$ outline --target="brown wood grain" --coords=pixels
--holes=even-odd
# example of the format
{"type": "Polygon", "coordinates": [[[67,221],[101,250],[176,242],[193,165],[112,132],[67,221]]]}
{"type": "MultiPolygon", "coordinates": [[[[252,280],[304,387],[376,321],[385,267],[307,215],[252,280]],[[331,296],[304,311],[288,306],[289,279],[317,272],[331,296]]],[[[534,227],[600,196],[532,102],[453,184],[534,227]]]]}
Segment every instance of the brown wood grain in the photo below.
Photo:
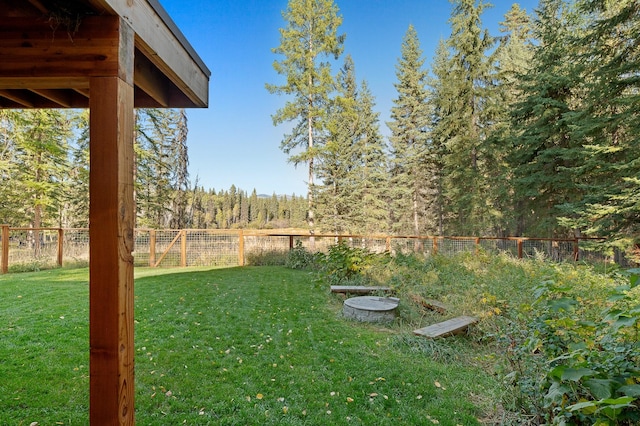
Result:
{"type": "MultiPolygon", "coordinates": [[[[117,74],[109,77],[93,77],[90,81],[91,96],[90,101],[90,278],[90,421],[92,425],[134,425],[134,395],[133,262],[133,237],[135,210],[133,195],[133,167],[134,91],[133,86],[117,74]]],[[[121,39],[133,38],[133,33],[127,25],[121,25],[119,33],[121,49],[118,56],[133,55],[133,47],[121,39]]],[[[133,66],[125,64],[116,68],[133,74],[133,66]]]]}

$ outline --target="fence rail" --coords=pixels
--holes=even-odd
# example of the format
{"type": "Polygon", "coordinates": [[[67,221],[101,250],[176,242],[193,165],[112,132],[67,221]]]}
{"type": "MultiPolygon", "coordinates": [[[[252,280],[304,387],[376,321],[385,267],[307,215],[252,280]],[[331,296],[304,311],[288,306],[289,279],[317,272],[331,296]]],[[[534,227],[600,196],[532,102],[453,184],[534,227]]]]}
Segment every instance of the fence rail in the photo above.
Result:
{"type": "MultiPolygon", "coordinates": [[[[562,239],[507,237],[503,238],[489,237],[403,236],[379,235],[288,234],[235,230],[189,229],[171,230],[135,229],[134,265],[156,267],[215,266],[241,266],[263,262],[268,258],[277,262],[278,256],[283,262],[288,251],[298,244],[311,251],[326,251],[331,245],[341,242],[353,247],[365,248],[373,252],[441,254],[475,251],[503,252],[518,258],[528,258],[540,256],[557,261],[575,261],[579,260],[602,261],[611,259],[590,245],[586,239],[562,239]]],[[[1,273],[7,273],[10,267],[14,270],[30,270],[50,267],[89,264],[89,228],[29,228],[0,225],[1,273]]]]}

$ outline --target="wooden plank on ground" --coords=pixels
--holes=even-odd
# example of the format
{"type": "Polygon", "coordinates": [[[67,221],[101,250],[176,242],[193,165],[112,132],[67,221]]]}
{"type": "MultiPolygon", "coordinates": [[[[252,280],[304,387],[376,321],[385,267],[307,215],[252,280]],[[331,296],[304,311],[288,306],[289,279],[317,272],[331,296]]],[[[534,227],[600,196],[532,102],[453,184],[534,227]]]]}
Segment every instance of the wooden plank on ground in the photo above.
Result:
{"type": "Polygon", "coordinates": [[[478,318],[467,316],[461,316],[452,319],[431,325],[420,329],[414,330],[414,334],[430,338],[443,337],[458,334],[466,330],[468,326],[478,322],[478,318]]]}
{"type": "Polygon", "coordinates": [[[447,307],[443,303],[436,300],[431,299],[427,299],[423,301],[423,306],[428,309],[434,311],[435,311],[441,314],[445,314],[447,310],[447,307]]]}
{"type": "Polygon", "coordinates": [[[343,286],[331,285],[331,293],[338,293],[361,294],[369,294],[379,292],[391,292],[391,288],[382,286],[343,286]]]}

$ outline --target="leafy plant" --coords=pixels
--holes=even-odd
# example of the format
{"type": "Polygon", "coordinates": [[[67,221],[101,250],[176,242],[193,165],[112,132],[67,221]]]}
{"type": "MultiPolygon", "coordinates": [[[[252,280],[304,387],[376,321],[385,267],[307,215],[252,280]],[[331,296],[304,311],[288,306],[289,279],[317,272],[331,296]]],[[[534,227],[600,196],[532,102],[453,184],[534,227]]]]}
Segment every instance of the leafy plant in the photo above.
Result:
{"type": "Polygon", "coordinates": [[[317,266],[317,255],[305,249],[300,240],[297,240],[295,246],[289,252],[285,262],[285,266],[292,269],[315,269],[317,266]]]}
{"type": "Polygon", "coordinates": [[[345,242],[340,242],[330,247],[327,254],[322,257],[320,263],[321,265],[320,272],[327,281],[332,285],[349,283],[354,284],[363,284],[369,281],[366,272],[376,262],[376,255],[365,249],[349,247],[345,242]]]}
{"type": "Polygon", "coordinates": [[[640,423],[640,307],[638,303],[639,275],[640,270],[631,270],[628,275],[628,283],[617,287],[609,295],[606,308],[595,318],[591,319],[587,314],[587,302],[571,295],[569,287],[561,286],[552,280],[546,280],[536,288],[532,314],[533,320],[525,338],[512,351],[511,364],[514,368],[509,377],[522,395],[534,396],[534,402],[522,407],[555,424],[631,425],[640,423]]]}

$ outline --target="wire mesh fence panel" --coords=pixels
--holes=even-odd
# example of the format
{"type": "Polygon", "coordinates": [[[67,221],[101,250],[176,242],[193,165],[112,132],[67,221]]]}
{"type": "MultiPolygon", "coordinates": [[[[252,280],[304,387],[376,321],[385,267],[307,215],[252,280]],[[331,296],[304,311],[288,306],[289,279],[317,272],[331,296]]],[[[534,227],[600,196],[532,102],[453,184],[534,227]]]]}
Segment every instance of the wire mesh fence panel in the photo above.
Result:
{"type": "Polygon", "coordinates": [[[501,253],[505,253],[510,255],[514,257],[518,257],[518,245],[517,240],[509,239],[492,239],[484,238],[479,240],[479,244],[482,249],[487,252],[496,254],[501,253]]]}
{"type": "Polygon", "coordinates": [[[566,260],[572,260],[574,256],[573,242],[569,241],[539,240],[527,240],[529,239],[523,241],[523,258],[529,258],[546,259],[558,262],[566,260]]]}
{"type": "Polygon", "coordinates": [[[58,249],[58,231],[42,229],[36,230],[29,230],[18,229],[9,231],[9,237],[10,247],[8,257],[9,265],[12,270],[20,270],[26,268],[32,270],[55,267],[57,265],[58,249]]]}
{"type": "MultiPolygon", "coordinates": [[[[188,266],[214,266],[218,267],[239,265],[239,234],[236,232],[232,233],[209,230],[190,230],[186,232],[186,262],[188,266]]],[[[180,241],[175,244],[180,248],[180,241]]]]}
{"type": "Polygon", "coordinates": [[[433,243],[433,239],[419,238],[393,237],[390,240],[390,251],[392,255],[399,253],[405,255],[415,253],[413,254],[421,253],[427,256],[432,255],[434,251],[433,243]]]}
{"type": "Polygon", "coordinates": [[[148,230],[135,230],[134,237],[135,238],[133,255],[134,261],[134,266],[139,267],[150,266],[150,236],[152,231],[148,230]]]}
{"type": "Polygon", "coordinates": [[[155,230],[155,248],[154,253],[149,253],[156,262],[153,266],[168,267],[176,267],[181,265],[181,247],[179,239],[182,234],[180,230],[155,230]]]}
{"type": "Polygon", "coordinates": [[[89,229],[64,229],[63,246],[63,266],[75,265],[76,266],[88,265],[89,259],[89,229]]]}
{"type": "Polygon", "coordinates": [[[467,239],[459,238],[454,239],[452,238],[442,237],[438,239],[437,247],[438,251],[438,254],[447,255],[451,255],[459,253],[466,252],[475,251],[477,247],[475,238],[471,238],[467,239]]]}
{"type": "Polygon", "coordinates": [[[373,253],[384,253],[387,249],[387,245],[386,238],[373,238],[359,237],[349,237],[341,240],[347,243],[350,247],[354,248],[358,248],[367,250],[373,253]]]}
{"type": "Polygon", "coordinates": [[[290,236],[274,236],[270,235],[262,236],[254,235],[244,236],[244,242],[245,264],[250,265],[285,265],[290,247],[290,236]]]}

